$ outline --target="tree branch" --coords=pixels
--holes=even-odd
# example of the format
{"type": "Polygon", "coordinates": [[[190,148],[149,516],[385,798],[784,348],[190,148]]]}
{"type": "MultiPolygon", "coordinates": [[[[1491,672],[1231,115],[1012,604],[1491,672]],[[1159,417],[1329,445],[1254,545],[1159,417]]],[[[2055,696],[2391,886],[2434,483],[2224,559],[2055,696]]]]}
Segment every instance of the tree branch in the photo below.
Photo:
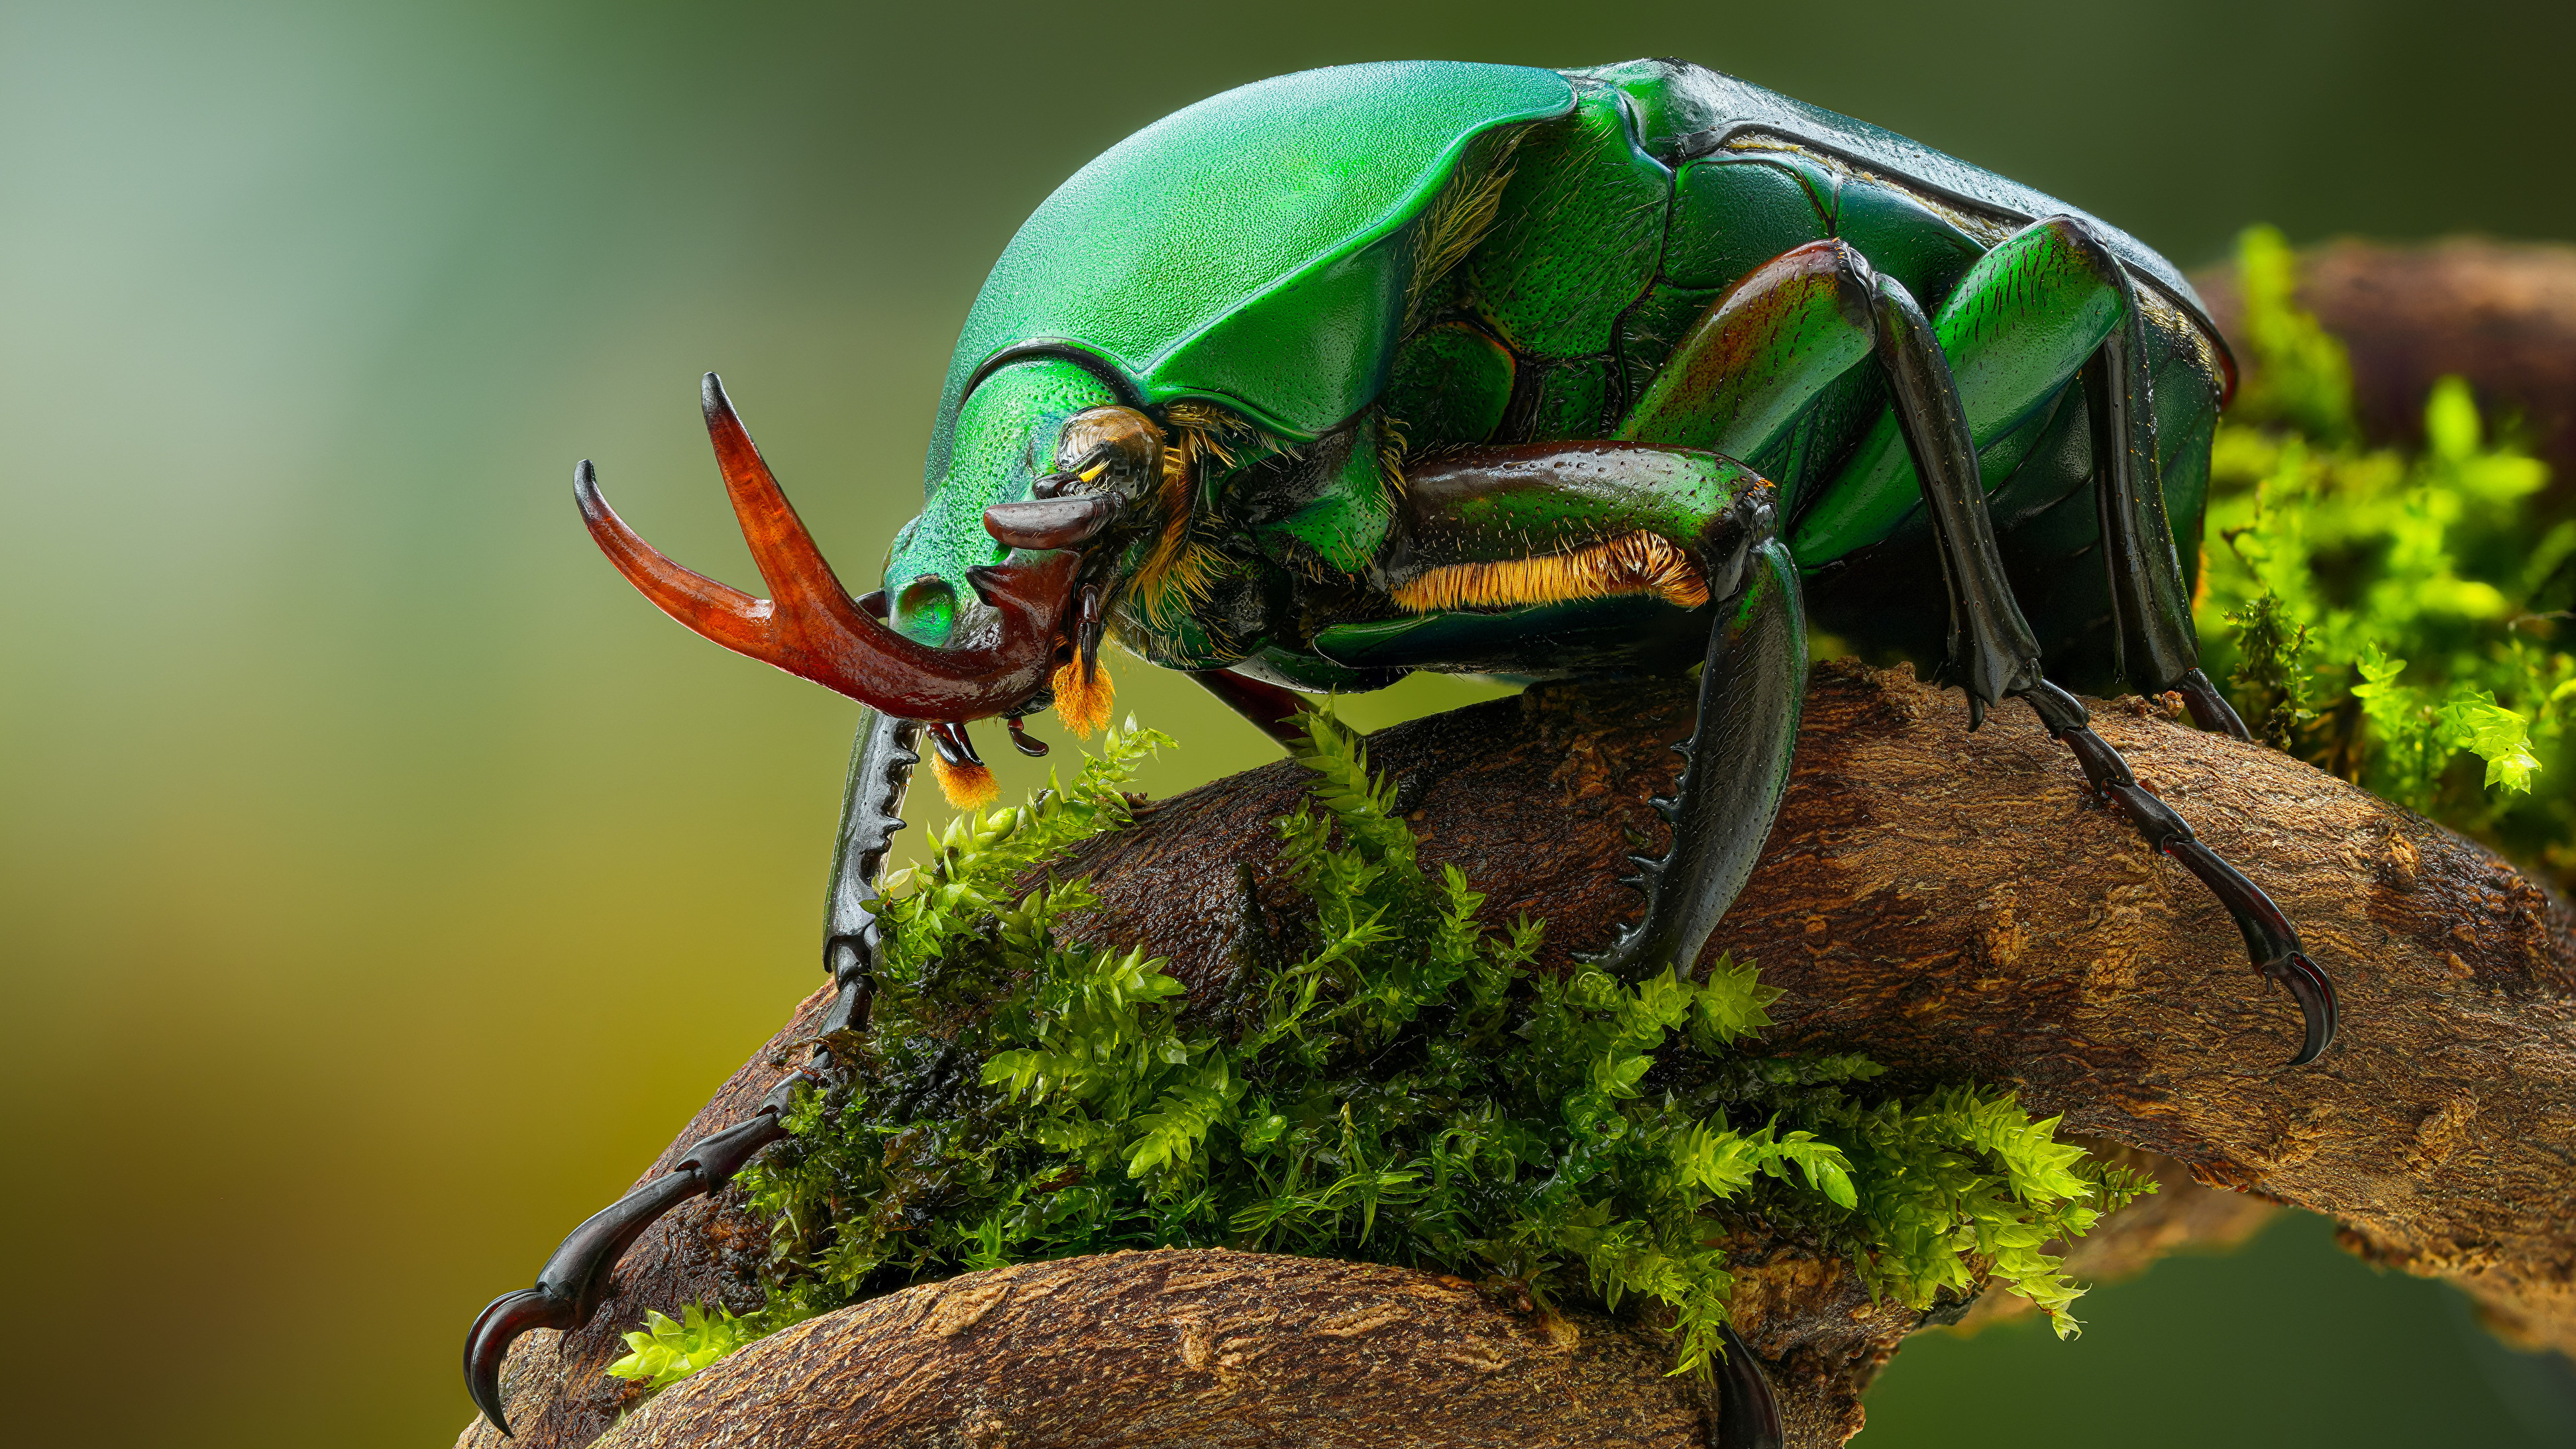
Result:
{"type": "MultiPolygon", "coordinates": [[[[2425,399],[2434,381],[2448,374],[2469,380],[2482,406],[2516,424],[2554,471],[2553,499],[2562,511],[2576,501],[2576,247],[2561,243],[2513,243],[2461,236],[2414,246],[2343,239],[2303,253],[2298,302],[2347,345],[2360,423],[2371,439],[2420,447],[2425,399]]],[[[2234,267],[2208,268],[2192,277],[2224,333],[2237,336],[2243,302],[2234,267]]],[[[2251,373],[2254,362],[2249,348],[2238,348],[2238,359],[2251,373]]]]}
{"type": "MultiPolygon", "coordinates": [[[[2342,991],[2343,1035],[2314,1067],[2281,1069],[2299,1037],[2295,1005],[2249,970],[2232,923],[2187,873],[2147,851],[2122,816],[2088,802],[2074,761],[2014,707],[1971,736],[1957,694],[1844,661],[1815,670],[1790,793],[1759,870],[1711,945],[1754,957],[1781,998],[1769,1050],[1865,1051],[1890,1067],[1890,1091],[1968,1079],[2016,1086],[2035,1115],[2065,1113],[2068,1130],[2174,1159],[2200,1182],[2334,1215],[2354,1250],[2411,1272],[2456,1280],[2527,1341],[2576,1350],[2576,920],[2512,868],[2448,832],[2289,757],[2188,729],[2140,700],[2097,706],[2096,725],[2150,785],[2281,902],[2342,991]]],[[[969,1443],[986,1416],[1026,1444],[1180,1441],[1102,1437],[1009,1385],[1074,1382],[1158,1423],[1188,1423],[1215,1370],[1195,1368],[1156,1253],[1015,1269],[1008,1318],[943,1350],[939,1306],[986,1290],[978,1275],[842,1310],[709,1369],[633,1418],[608,1444],[657,1445],[763,1442],[969,1443]],[[908,1430],[869,1406],[889,1394],[923,1408],[908,1430]]],[[[1456,862],[1487,895],[1490,919],[1526,911],[1550,922],[1543,962],[1599,945],[1640,903],[1617,879],[1634,836],[1661,839],[1647,797],[1670,788],[1689,700],[1675,684],[1547,689],[1383,731],[1370,742],[1373,765],[1394,775],[1429,864],[1456,862]]],[[[1249,862],[1274,921],[1294,916],[1270,823],[1299,802],[1303,769],[1286,761],[1181,795],[1079,856],[1104,904],[1083,931],[1162,955],[1196,992],[1222,980],[1238,928],[1234,862],[1249,862]]],[[[1393,1403],[1450,1393],[1462,1341],[1536,1345],[1547,1325],[1425,1276],[1233,1255],[1224,1282],[1191,1289],[1216,1325],[1275,1295],[1320,1294],[1282,1352],[1210,1402],[1227,1425],[1321,1410],[1308,1376],[1345,1371],[1311,1344],[1330,1313],[1402,1309],[1350,1358],[1393,1403]]],[[[758,1228],[724,1199],[693,1205],[650,1232],[620,1271],[621,1297],[581,1334],[536,1336],[513,1355],[504,1387],[529,1446],[591,1443],[632,1395],[598,1373],[643,1309],[718,1298],[746,1308],[758,1228]]],[[[1744,1235],[1732,1245],[1741,1283],[1732,1311],[1780,1390],[1796,1445],[1837,1445],[1859,1428],[1858,1394],[1918,1318],[1869,1298],[1848,1267],[1797,1242],[1744,1235]]],[[[1580,1353],[1514,1361],[1550,1414],[1569,1414],[1567,1382],[1646,1423],[1674,1404],[1644,1328],[1578,1320],[1580,1353]]],[[[2215,1196],[2193,1206],[2154,1199],[2104,1230],[2108,1257],[2242,1222],[2215,1196]]],[[[1414,1443],[1548,1443],[1500,1388],[1475,1413],[1414,1443]]],[[[763,1055],[678,1140],[740,1115],[778,1071],[763,1055]]],[[[460,1445],[498,1445],[480,1425],[460,1445]]]]}
{"type": "Polygon", "coordinates": [[[1698,1381],[1664,1375],[1670,1354],[1652,1333],[1590,1313],[1531,1314],[1494,1301],[1463,1280],[1371,1265],[1213,1250],[1169,1250],[1015,1266],[903,1291],[798,1326],[746,1349],[735,1372],[684,1380],[599,1442],[602,1449],[710,1449],[717,1444],[793,1444],[805,1449],[866,1449],[893,1444],[1191,1446],[1216,1444],[1481,1446],[1676,1445],[1699,1443],[1703,1408],[1698,1381]]]}

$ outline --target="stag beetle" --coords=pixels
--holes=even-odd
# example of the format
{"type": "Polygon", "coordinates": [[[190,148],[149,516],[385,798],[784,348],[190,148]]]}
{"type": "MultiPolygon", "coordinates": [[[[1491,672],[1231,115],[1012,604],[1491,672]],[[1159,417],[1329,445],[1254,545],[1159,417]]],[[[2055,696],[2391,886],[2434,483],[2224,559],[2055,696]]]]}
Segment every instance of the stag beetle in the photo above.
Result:
{"type": "MultiPolygon", "coordinates": [[[[1416,669],[1529,679],[1703,670],[1664,856],[1640,860],[1645,912],[1594,960],[1630,980],[1695,958],[1750,871],[1783,795],[1803,692],[1809,614],[1841,637],[1939,659],[1978,723],[1998,701],[2022,699],[2152,845],[2198,877],[2233,914],[2257,970],[2288,988],[2306,1021],[2294,1065],[2314,1060],[2335,1032],[2335,992],[2279,909],[2138,782],[2061,685],[2180,693],[2202,729],[2246,730],[2200,669],[2189,608],[2214,425],[2235,367],[2196,294],[2167,260],[2084,212],[1886,131],[1675,60],[1566,71],[1440,62],[1339,66],[1246,85],[1160,120],[1092,161],[1046,200],[1005,249],[963,327],[935,422],[923,513],[897,535],[880,591],[849,597],[803,529],[712,374],[703,404],[724,480],[771,596],[763,600],[687,571],[650,548],[610,510],[586,461],[575,479],[582,516],[617,568],[659,606],[704,636],[866,703],[834,873],[825,955],[840,989],[831,1026],[864,1019],[877,936],[867,907],[923,731],[951,802],[980,804],[992,790],[966,725],[997,716],[1032,754],[1021,720],[1049,706],[1085,734],[1108,712],[1102,641],[1195,676],[1255,724],[1280,735],[1299,692],[1374,690],[1416,669]]],[[[468,1384],[496,1425],[500,1358],[519,1331],[586,1323],[624,1246],[672,1202],[719,1187],[767,1141],[809,1064],[752,1116],[572,1233],[533,1287],[494,1301],[467,1341],[468,1384]]],[[[1777,1413],[1749,1349],[1730,1342],[1720,1429],[1728,1445],[1777,1443],[1777,1413]]]]}

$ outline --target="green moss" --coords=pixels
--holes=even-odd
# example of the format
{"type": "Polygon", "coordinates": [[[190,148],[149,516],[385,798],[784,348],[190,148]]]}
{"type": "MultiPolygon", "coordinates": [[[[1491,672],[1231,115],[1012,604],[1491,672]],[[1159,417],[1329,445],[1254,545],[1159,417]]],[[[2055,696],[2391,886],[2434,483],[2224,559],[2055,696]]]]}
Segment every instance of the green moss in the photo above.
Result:
{"type": "MultiPolygon", "coordinates": [[[[1296,754],[1311,772],[1311,802],[1277,824],[1283,862],[1312,919],[1269,921],[1240,877],[1246,931],[1229,976],[1195,1005],[1155,959],[1072,941],[1058,927],[1095,903],[1083,880],[1047,880],[1021,895],[1011,885],[1072,841],[1127,822],[1121,783],[1161,737],[1127,727],[1073,781],[1026,806],[958,820],[924,865],[888,883],[891,943],[870,1027],[835,1043],[851,1085],[798,1102],[786,1140],[742,1176],[774,1232],[768,1307],[733,1330],[737,1338],[906,1285],[1016,1261],[1152,1246],[1212,1246],[1392,1263],[1480,1277],[1535,1299],[1646,1308],[1674,1333],[1676,1372],[1707,1368],[1731,1290],[1725,1242],[1737,1229],[1803,1234],[1855,1263],[1875,1291],[1922,1309],[1973,1294],[1989,1273],[2042,1305],[2068,1334],[2074,1289],[2041,1245],[2071,1237],[2152,1184],[2090,1163],[2001,1091],[1957,1085],[1908,1102],[1867,1089],[1882,1070],[1862,1056],[1763,1056],[1746,1049],[1778,993],[1730,958],[1696,980],[1668,971],[1634,986],[1585,969],[1564,976],[1534,969],[1541,923],[1484,921],[1481,897],[1455,867],[1429,871],[1358,738],[1316,713],[1296,754]]],[[[716,1329],[668,1346],[693,1369],[716,1329]]],[[[621,1371],[642,1378],[658,1327],[621,1371]]]]}
{"type": "Polygon", "coordinates": [[[759,1335],[783,1324],[767,1324],[718,1308],[711,1314],[698,1304],[686,1306],[680,1321],[648,1309],[643,1330],[622,1335],[631,1352],[606,1366],[609,1375],[644,1383],[648,1390],[658,1390],[709,1365],[759,1335]]]}
{"type": "Polygon", "coordinates": [[[2438,382],[2425,403],[2425,446],[2413,452],[2363,446],[2353,417],[2351,373],[2341,343],[2295,304],[2296,261],[2276,232],[2256,228],[2240,246],[2252,379],[2216,438],[2200,629],[2246,717],[2269,742],[2570,879],[2576,864],[2576,769],[2568,768],[2565,707],[2576,691],[2576,662],[2562,647],[2568,607],[2576,601],[2576,523],[2547,524],[2534,516],[2547,470],[2517,447],[2491,438],[2468,387],[2456,377],[2438,382]]]}
{"type": "Polygon", "coordinates": [[[2294,252],[2278,229],[2257,225],[2240,234],[2238,252],[2243,309],[2239,332],[2255,364],[2229,411],[2231,421],[2249,426],[2289,428],[2315,439],[2343,445],[2357,437],[2353,414],[2353,388],[2348,356],[2342,344],[2295,301],[2299,266],[2294,252]]]}

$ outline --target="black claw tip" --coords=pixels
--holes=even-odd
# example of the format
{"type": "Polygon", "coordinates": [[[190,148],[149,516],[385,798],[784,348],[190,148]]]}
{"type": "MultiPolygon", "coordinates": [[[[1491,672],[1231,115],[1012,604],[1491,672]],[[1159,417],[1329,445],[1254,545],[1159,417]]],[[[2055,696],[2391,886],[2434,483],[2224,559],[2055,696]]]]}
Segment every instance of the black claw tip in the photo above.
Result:
{"type": "Polygon", "coordinates": [[[1049,754],[1049,746],[1044,742],[1026,735],[1024,722],[1019,717],[1012,717],[1007,721],[1010,743],[1024,756],[1035,758],[1049,754]]]}
{"type": "MultiPolygon", "coordinates": [[[[2332,1041],[2339,1017],[2331,979],[2305,954],[2295,928],[2268,895],[2184,827],[2178,836],[2168,836],[2158,847],[2197,876],[2229,911],[2244,938],[2254,968],[2264,976],[2283,984],[2300,1004],[2305,1018],[2305,1037],[2300,1052],[2285,1065],[2296,1066],[2312,1062],[2332,1041]]],[[[2153,810],[2172,814],[2141,789],[2123,788],[2114,791],[2142,824],[2147,818],[2133,800],[2149,801],[2153,810]]]]}
{"type": "Polygon", "coordinates": [[[2183,696],[2195,723],[2204,731],[2223,732],[2240,741],[2252,742],[2250,731],[2229,703],[2200,669],[2195,668],[2186,672],[2173,688],[2183,696]]]}
{"type": "Polygon", "coordinates": [[[2333,985],[2324,972],[2302,953],[2293,953],[2276,967],[2266,971],[2286,987],[2301,1007],[2305,1023],[2305,1036],[2300,1052],[2285,1065],[2298,1067],[2314,1061],[2332,1041],[2338,1027],[2338,1007],[2333,985]]]}
{"type": "Polygon", "coordinates": [[[1785,1437],[1780,1408],[1754,1354],[1730,1324],[1720,1327],[1725,1356],[1718,1372],[1720,1396],[1715,1443],[1722,1449],[1782,1449],[1785,1437]]]}
{"type": "Polygon", "coordinates": [[[561,1329],[572,1325],[575,1307],[569,1300],[552,1298],[540,1288],[505,1293],[491,1302],[475,1320],[464,1349],[464,1370],[469,1393],[479,1411],[506,1438],[511,1436],[499,1389],[499,1373],[511,1342],[529,1329],[541,1327],[561,1329]]]}

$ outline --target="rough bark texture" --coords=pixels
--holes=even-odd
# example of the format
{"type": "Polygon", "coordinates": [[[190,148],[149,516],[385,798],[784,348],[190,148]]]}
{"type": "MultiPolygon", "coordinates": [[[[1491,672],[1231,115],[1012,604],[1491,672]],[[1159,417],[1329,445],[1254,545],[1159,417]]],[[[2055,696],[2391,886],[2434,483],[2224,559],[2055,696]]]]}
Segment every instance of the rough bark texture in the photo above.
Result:
{"type": "Polygon", "coordinates": [[[1593,1314],[1520,1314],[1460,1280],[1371,1265],[1208,1250],[1163,1250],[1004,1268],[903,1291],[799,1326],[748,1348],[731,1374],[703,1373],[665,1393],[602,1441],[599,1449],[711,1449],[714,1445],[791,1444],[804,1449],[871,1449],[875,1446],[1340,1446],[1690,1446],[1705,1442],[1698,1382],[1664,1376],[1670,1352],[1650,1332],[1593,1314]]]}
{"type": "MultiPolygon", "coordinates": [[[[2290,758],[2191,730],[2142,700],[2097,706],[2097,726],[2153,788],[2282,902],[2343,994],[2344,1035],[2316,1066],[2287,1071],[2299,1017],[2288,997],[2249,973],[2236,931],[2193,879],[2145,850],[2122,816],[2086,802],[2074,762],[2016,706],[1969,735],[1959,696],[1846,662],[1816,669],[1788,800],[1753,882],[1711,943],[1756,957],[1781,999],[1772,1050],[1868,1050],[1900,1092],[1967,1078],[2017,1086],[2035,1114],[2065,1113],[2070,1130],[2167,1158],[2201,1183],[2334,1215],[2355,1250],[2412,1272],[2455,1279],[2525,1340],[2576,1350],[2576,944],[2568,911],[2501,862],[2448,832],[2290,758]]],[[[1453,1304],[1454,1324],[1375,1330],[1336,1359],[1305,1348],[1335,1307],[1281,1308],[1279,1351],[1245,1360],[1221,1390],[1166,1304],[1173,1255],[1156,1253],[1022,1269],[990,1334],[940,1336],[942,1305],[988,1289],[964,1281],[842,1311],[714,1367],[633,1417],[612,1444],[921,1442],[1045,1444],[1335,1441],[1282,1416],[1327,1412],[1317,1375],[1426,1405],[1454,1389],[1459,1343],[1513,1344],[1561,1413],[1574,1383],[1601,1424],[1638,1425],[1674,1411],[1670,1382],[1629,1348],[1640,1331],[1580,1323],[1582,1349],[1559,1360],[1536,1348],[1545,1327],[1424,1276],[1246,1258],[1232,1280],[1187,1290],[1215,1333],[1273,1298],[1422,1315],[1453,1304]],[[1022,1379],[1110,1398],[1163,1438],[1104,1439],[1022,1379]],[[863,1416],[899,1383],[914,1429],[863,1416]]],[[[1639,904],[1616,880],[1632,834],[1661,835],[1646,798],[1669,787],[1688,704],[1677,685],[1545,690],[1384,731],[1371,742],[1435,864],[1456,861],[1489,895],[1488,912],[1546,916],[1549,960],[1600,944],[1639,904]]],[[[1268,822],[1297,805],[1302,770],[1285,762],[1179,796],[1081,858],[1106,906],[1088,929],[1163,954],[1195,989],[1221,979],[1239,927],[1233,862],[1250,861],[1275,920],[1294,918],[1268,822]]],[[[1860,1427],[1858,1394],[1917,1318],[1869,1302],[1848,1268],[1787,1242],[1737,1242],[1742,1286],[1732,1309],[1784,1399],[1794,1445],[1837,1445],[1860,1427]]],[[[623,1398],[596,1371],[644,1308],[740,1294],[740,1222],[721,1202],[674,1216],[619,1270],[623,1294],[582,1334],[534,1336],[504,1378],[528,1446],[587,1444],[623,1398]]],[[[2105,1230],[2097,1253],[2140,1260],[2186,1236],[2242,1234],[2233,1196],[2207,1190],[2148,1201],[2105,1230]]],[[[1439,1443],[1628,1442],[1613,1436],[1538,1438],[1507,1384],[1486,1386],[1484,1437],[1445,1417],[1439,1443]]],[[[763,1053],[681,1140],[746,1109],[775,1071],[763,1053]]],[[[499,1443],[479,1425],[460,1444],[499,1443]]]]}
{"type": "MultiPolygon", "coordinates": [[[[2434,379],[2456,373],[2471,382],[2483,405],[2519,419],[2524,431],[2555,472],[2554,495],[2562,505],[2576,501],[2576,246],[2454,238],[2422,246],[2390,246],[2345,239],[2306,253],[2299,298],[2351,351],[2360,421],[2374,440],[2412,443],[2420,440],[2424,399],[2434,379]]],[[[2213,268],[2193,277],[2223,331],[2234,331],[2240,314],[2241,294],[2232,268],[2213,268]]],[[[2239,360],[2250,365],[2250,350],[2237,348],[2239,360]]]]}

